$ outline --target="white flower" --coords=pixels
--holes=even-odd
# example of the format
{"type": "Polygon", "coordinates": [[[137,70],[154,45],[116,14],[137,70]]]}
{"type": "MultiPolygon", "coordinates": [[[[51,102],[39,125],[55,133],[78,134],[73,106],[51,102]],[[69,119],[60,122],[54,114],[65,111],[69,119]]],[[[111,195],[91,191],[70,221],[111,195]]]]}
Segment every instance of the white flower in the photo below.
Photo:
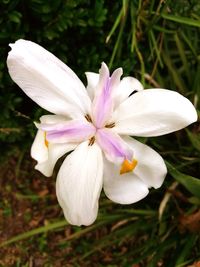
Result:
{"type": "Polygon", "coordinates": [[[149,137],[166,134],[183,128],[197,120],[197,114],[191,102],[176,92],[163,89],[151,89],[145,90],[139,81],[131,77],[120,79],[122,72],[121,68],[115,70],[111,76],[105,63],[102,64],[99,74],[88,72],[86,74],[88,82],[87,90],[73,71],[57,58],[40,46],[30,41],[19,40],[14,44],[10,45],[12,49],[9,53],[7,62],[10,75],[28,96],[43,108],[57,115],[46,115],[41,117],[36,137],[32,146],[31,155],[38,162],[35,168],[47,176],[51,176],[56,162],[59,158],[68,152],[73,151],[64,161],[59,171],[56,184],[56,191],[59,203],[68,222],[75,225],[90,225],[96,219],[98,210],[98,201],[102,186],[107,197],[118,203],[129,204],[140,200],[148,194],[150,187],[159,188],[162,184],[167,172],[165,164],[161,156],[151,148],[126,135],[149,137]],[[138,93],[132,94],[135,90],[138,93]]]}

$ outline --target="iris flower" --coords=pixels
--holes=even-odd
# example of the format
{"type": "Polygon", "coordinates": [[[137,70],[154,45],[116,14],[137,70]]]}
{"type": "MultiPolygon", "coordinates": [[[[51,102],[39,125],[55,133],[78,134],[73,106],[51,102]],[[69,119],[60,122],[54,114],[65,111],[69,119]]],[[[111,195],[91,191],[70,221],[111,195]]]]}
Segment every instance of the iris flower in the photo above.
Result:
{"type": "Polygon", "coordinates": [[[167,172],[166,166],[161,156],[150,147],[129,136],[154,137],[170,133],[183,128],[197,120],[197,114],[194,107],[190,101],[178,93],[173,91],[162,89],[144,89],[141,83],[133,77],[126,77],[121,80],[122,68],[118,68],[111,75],[106,64],[102,63],[99,73],[86,72],[87,82],[86,88],[80,80],[72,70],[52,54],[37,44],[24,40],[19,40],[9,46],[13,49],[9,52],[7,63],[10,75],[17,85],[34,101],[40,106],[54,115],[45,115],[40,118],[40,123],[36,124],[38,130],[31,149],[31,155],[37,162],[35,168],[46,176],[51,176],[55,165],[59,158],[68,153],[59,170],[56,183],[56,192],[59,203],[63,210],[66,220],[73,225],[90,225],[95,221],[98,211],[98,202],[102,188],[109,199],[120,204],[130,204],[138,201],[146,197],[151,187],[158,188],[162,185],[167,172]]]}

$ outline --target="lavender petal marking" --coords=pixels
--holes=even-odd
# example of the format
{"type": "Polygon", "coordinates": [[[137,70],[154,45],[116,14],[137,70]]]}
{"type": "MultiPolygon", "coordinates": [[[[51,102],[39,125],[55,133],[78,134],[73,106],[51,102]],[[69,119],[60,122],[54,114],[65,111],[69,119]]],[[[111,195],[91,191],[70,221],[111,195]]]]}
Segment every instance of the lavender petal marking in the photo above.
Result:
{"type": "Polygon", "coordinates": [[[86,121],[80,120],[73,120],[65,122],[54,124],[40,124],[39,128],[44,131],[46,132],[46,138],[48,142],[57,143],[58,143],[81,142],[89,139],[93,136],[95,135],[96,130],[94,126],[90,123],[86,121]]]}
{"type": "Polygon", "coordinates": [[[104,152],[107,159],[115,163],[119,163],[120,164],[126,159],[130,161],[132,161],[133,157],[133,152],[131,148],[128,145],[118,134],[114,133],[109,129],[104,129],[106,128],[97,130],[96,136],[96,140],[99,145],[104,152]]]}
{"type": "Polygon", "coordinates": [[[103,62],[100,71],[100,75],[99,82],[97,86],[96,93],[93,106],[93,119],[96,127],[98,128],[102,128],[111,115],[111,114],[113,110],[113,100],[112,93],[114,88],[119,85],[120,81],[120,78],[122,74],[122,69],[120,68],[114,71],[111,77],[109,77],[109,71],[107,67],[103,62]]]}

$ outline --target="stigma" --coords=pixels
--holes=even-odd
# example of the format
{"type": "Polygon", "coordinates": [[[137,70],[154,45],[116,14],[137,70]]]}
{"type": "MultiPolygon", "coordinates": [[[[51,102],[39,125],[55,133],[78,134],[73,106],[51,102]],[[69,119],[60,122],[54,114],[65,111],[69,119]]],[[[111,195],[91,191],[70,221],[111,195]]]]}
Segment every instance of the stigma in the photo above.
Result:
{"type": "Polygon", "coordinates": [[[136,159],[134,159],[131,161],[130,161],[126,159],[125,159],[122,164],[121,166],[120,173],[120,174],[124,174],[130,172],[134,170],[138,162],[136,159]]]}

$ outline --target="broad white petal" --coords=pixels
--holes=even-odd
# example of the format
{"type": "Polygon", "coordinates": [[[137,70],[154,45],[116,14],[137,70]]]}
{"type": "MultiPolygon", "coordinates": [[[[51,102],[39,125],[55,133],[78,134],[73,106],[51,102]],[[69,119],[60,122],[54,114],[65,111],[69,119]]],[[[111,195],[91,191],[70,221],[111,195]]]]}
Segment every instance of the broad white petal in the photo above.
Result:
{"type": "Polygon", "coordinates": [[[75,151],[70,154],[65,160],[62,165],[58,174],[56,185],[56,191],[59,203],[63,210],[66,220],[70,223],[74,225],[88,225],[92,224],[95,220],[97,216],[98,208],[98,201],[102,187],[103,165],[102,155],[101,150],[97,144],[93,144],[92,146],[88,146],[88,141],[82,143],[77,147],[75,151]]]}
{"type": "Polygon", "coordinates": [[[121,175],[119,173],[119,168],[115,165],[106,160],[104,162],[104,191],[108,198],[117,203],[122,204],[129,204],[134,203],[144,198],[148,193],[149,192],[148,187],[135,173],[128,173],[121,175]]]}
{"type": "Polygon", "coordinates": [[[48,149],[46,145],[45,144],[45,136],[43,131],[42,130],[38,130],[33,143],[31,149],[31,157],[33,158],[40,163],[45,162],[48,158],[48,149]]]}
{"type": "Polygon", "coordinates": [[[112,128],[118,133],[123,134],[139,136],[158,136],[182,129],[197,120],[197,114],[195,108],[189,100],[178,93],[173,91],[162,89],[146,89],[148,90],[143,90],[133,95],[123,102],[116,110],[113,115],[112,121],[115,121],[116,127],[112,128]]]}
{"type": "Polygon", "coordinates": [[[9,53],[7,61],[8,69],[11,77],[31,99],[45,109],[55,114],[68,115],[71,117],[76,118],[82,116],[90,111],[91,102],[83,84],[72,70],[52,54],[37,44],[30,41],[23,40],[19,40],[10,46],[12,49],[9,53]]]}
{"type": "Polygon", "coordinates": [[[119,85],[116,89],[114,93],[114,102],[115,108],[117,107],[132,94],[135,92],[138,92],[144,89],[142,84],[135,78],[131,77],[124,77],[121,81],[119,85]]]}
{"type": "Polygon", "coordinates": [[[96,87],[99,81],[99,74],[91,72],[87,72],[85,73],[86,75],[88,85],[87,83],[87,88],[88,96],[89,94],[91,100],[93,101],[95,94],[96,87]]]}
{"type": "Polygon", "coordinates": [[[39,170],[42,174],[48,177],[49,177],[53,174],[53,170],[57,160],[67,153],[75,149],[77,145],[78,144],[72,143],[68,144],[49,144],[48,147],[48,158],[46,161],[42,162],[38,162],[38,163],[35,167],[35,169],[39,170]]]}
{"type": "Polygon", "coordinates": [[[162,184],[164,180],[167,173],[167,169],[163,159],[157,152],[148,146],[134,139],[129,137],[125,137],[124,140],[132,149],[134,153],[134,157],[138,162],[133,172],[138,177],[149,187],[159,188],[162,184]]]}

